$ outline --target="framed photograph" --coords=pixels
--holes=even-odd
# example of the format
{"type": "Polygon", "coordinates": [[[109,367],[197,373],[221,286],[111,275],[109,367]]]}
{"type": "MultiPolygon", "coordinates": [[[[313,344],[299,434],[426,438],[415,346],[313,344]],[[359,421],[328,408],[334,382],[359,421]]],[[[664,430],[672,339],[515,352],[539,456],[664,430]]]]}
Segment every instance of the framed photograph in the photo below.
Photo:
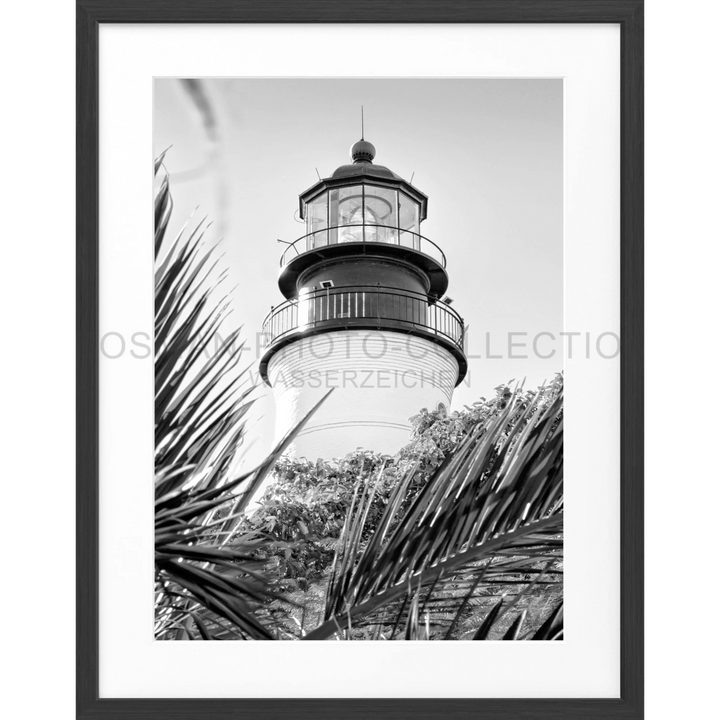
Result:
{"type": "Polygon", "coordinates": [[[77,717],[203,717],[639,718],[643,716],[643,1],[500,2],[203,2],[109,3],[77,1],[77,524],[77,717]]]}

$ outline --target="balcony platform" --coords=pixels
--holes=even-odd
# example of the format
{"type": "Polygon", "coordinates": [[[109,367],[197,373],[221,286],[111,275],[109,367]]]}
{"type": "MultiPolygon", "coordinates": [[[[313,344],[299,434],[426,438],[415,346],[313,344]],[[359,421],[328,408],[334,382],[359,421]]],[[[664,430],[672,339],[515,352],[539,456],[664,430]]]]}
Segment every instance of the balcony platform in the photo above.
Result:
{"type": "Polygon", "coordinates": [[[262,325],[267,345],[260,363],[260,374],[269,385],[267,371],[270,358],[283,347],[299,339],[325,333],[346,330],[388,331],[422,337],[443,347],[456,358],[459,368],[458,384],[467,373],[467,360],[464,350],[464,322],[460,315],[448,305],[438,300],[432,301],[425,295],[404,290],[371,286],[348,286],[310,292],[285,302],[271,311],[262,325]]]}

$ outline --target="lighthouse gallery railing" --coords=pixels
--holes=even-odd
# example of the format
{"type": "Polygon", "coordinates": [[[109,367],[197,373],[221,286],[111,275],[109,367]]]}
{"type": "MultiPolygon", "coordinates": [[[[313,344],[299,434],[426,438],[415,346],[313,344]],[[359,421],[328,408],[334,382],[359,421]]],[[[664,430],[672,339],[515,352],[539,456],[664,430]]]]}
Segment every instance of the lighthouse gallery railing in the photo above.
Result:
{"type": "Polygon", "coordinates": [[[417,329],[445,338],[462,350],[464,343],[464,323],[460,315],[447,304],[438,300],[430,304],[427,295],[406,290],[376,286],[350,286],[316,290],[303,294],[272,309],[263,322],[263,331],[267,347],[292,332],[332,326],[347,327],[360,325],[377,324],[378,328],[398,329],[405,332],[417,329]]]}
{"type": "Polygon", "coordinates": [[[444,268],[446,267],[446,258],[440,247],[426,237],[412,231],[389,226],[365,224],[339,225],[309,233],[290,243],[281,256],[279,264],[283,267],[300,254],[331,245],[347,243],[378,243],[396,245],[421,252],[431,257],[444,268]]]}

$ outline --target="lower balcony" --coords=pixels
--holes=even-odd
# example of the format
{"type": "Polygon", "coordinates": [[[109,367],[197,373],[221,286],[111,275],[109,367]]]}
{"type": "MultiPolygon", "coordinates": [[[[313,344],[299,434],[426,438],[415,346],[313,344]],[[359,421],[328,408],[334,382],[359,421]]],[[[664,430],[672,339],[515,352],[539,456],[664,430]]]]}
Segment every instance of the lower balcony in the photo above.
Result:
{"type": "Polygon", "coordinates": [[[453,354],[464,357],[464,323],[460,315],[447,304],[434,299],[430,301],[427,295],[404,290],[377,286],[352,286],[348,287],[337,287],[307,292],[272,309],[263,323],[263,333],[267,350],[285,343],[298,334],[310,334],[346,328],[363,329],[384,329],[421,335],[449,347],[453,354]]]}

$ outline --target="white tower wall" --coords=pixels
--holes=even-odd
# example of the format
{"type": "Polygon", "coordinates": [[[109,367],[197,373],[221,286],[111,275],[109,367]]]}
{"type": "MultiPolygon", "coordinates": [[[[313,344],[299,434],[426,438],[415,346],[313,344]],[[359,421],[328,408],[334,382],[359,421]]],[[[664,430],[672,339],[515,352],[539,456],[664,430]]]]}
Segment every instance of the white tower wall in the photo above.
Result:
{"type": "Polygon", "coordinates": [[[331,387],[335,389],[297,437],[289,453],[312,460],[341,457],[359,447],[382,453],[393,454],[410,440],[410,418],[422,408],[434,409],[441,402],[449,406],[458,376],[458,363],[452,354],[441,346],[421,337],[388,331],[338,330],[296,340],[278,351],[269,362],[268,375],[275,399],[277,440],[298,423],[331,387]]]}

